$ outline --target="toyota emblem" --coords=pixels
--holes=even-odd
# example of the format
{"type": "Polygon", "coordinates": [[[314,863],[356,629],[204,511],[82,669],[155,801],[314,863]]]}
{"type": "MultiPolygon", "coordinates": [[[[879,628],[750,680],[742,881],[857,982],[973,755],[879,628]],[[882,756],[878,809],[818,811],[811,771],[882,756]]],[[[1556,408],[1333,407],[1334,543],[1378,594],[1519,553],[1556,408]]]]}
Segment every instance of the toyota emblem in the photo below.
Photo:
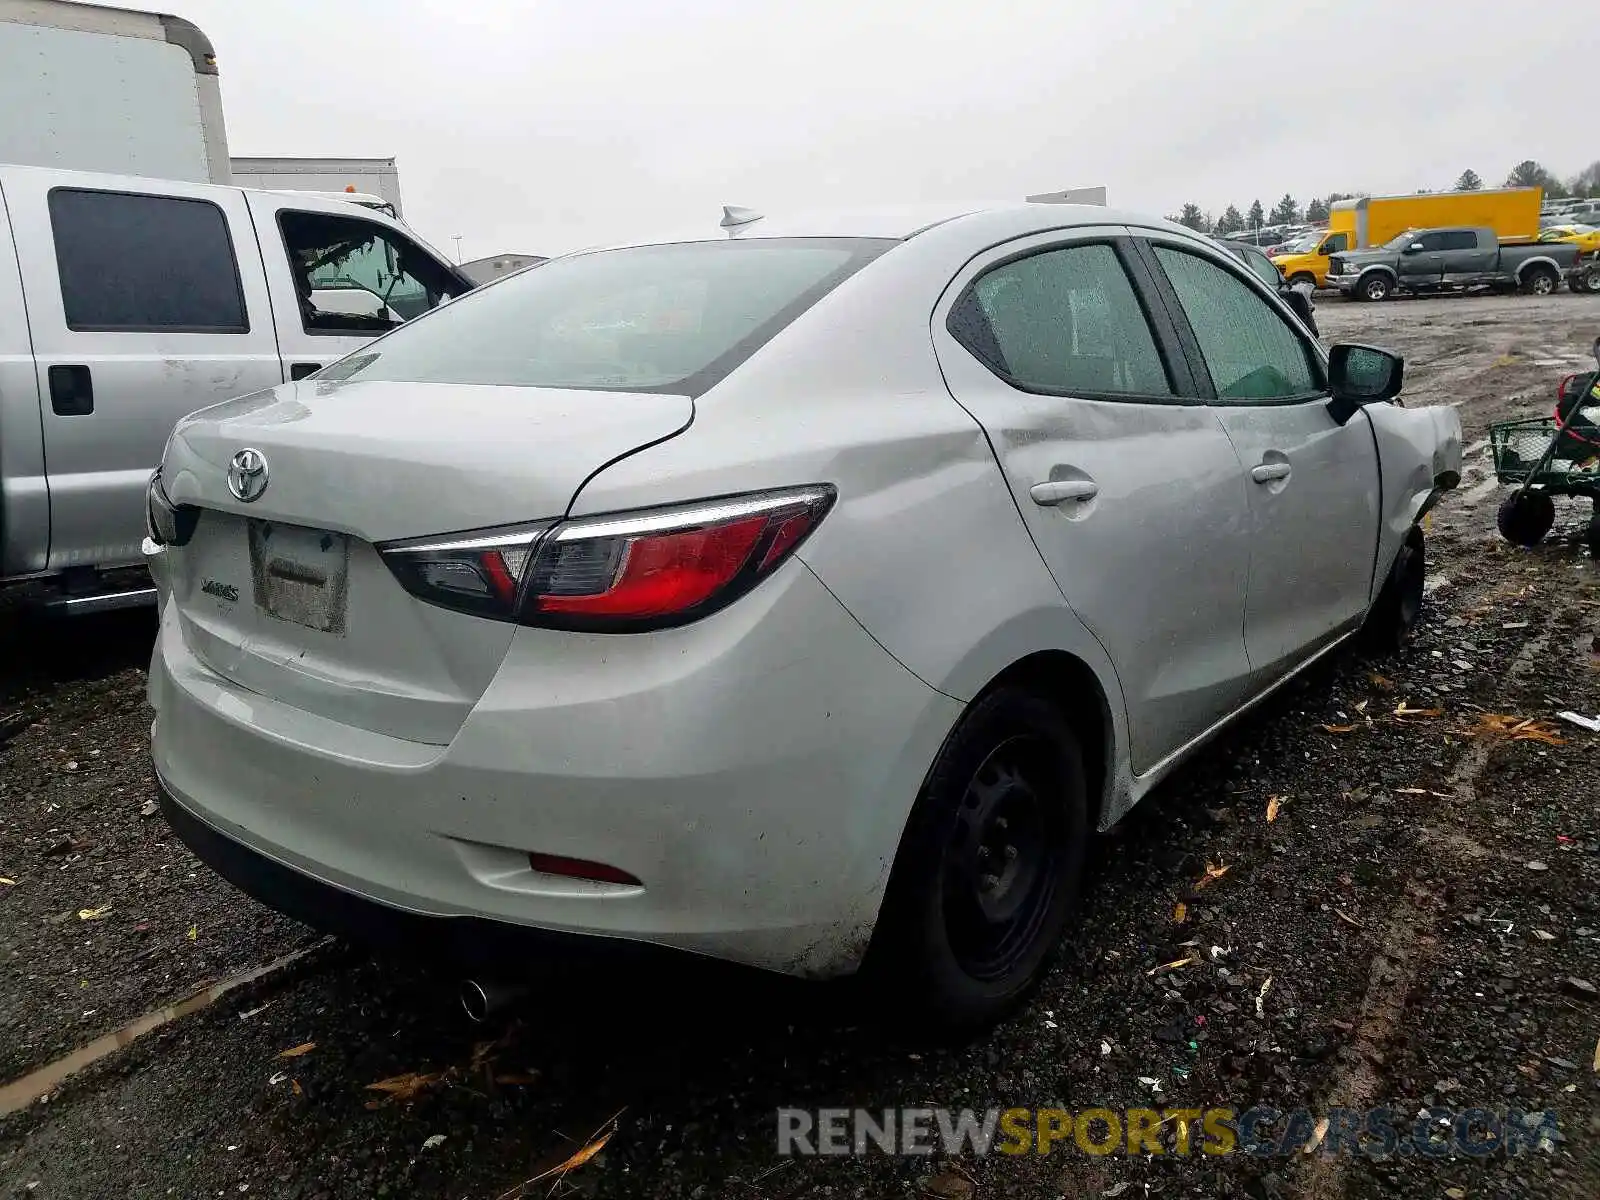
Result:
{"type": "Polygon", "coordinates": [[[242,502],[248,503],[257,500],[266,490],[268,483],[268,464],[262,452],[253,448],[245,448],[236,453],[232,458],[227,477],[228,487],[233,496],[242,502]]]}

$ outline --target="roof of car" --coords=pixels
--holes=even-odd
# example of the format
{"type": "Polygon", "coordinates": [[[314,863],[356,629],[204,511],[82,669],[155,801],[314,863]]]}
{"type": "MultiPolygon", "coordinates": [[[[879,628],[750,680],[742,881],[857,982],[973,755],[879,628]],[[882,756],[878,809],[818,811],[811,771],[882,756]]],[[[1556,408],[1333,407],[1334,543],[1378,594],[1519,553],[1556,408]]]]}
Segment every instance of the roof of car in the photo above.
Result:
{"type": "Polygon", "coordinates": [[[903,240],[936,225],[976,218],[992,218],[1008,224],[1035,225],[1042,229],[1069,227],[1076,225],[1135,225],[1168,227],[1170,223],[1144,215],[1100,206],[1046,203],[1004,203],[993,205],[952,206],[914,205],[770,213],[730,229],[719,226],[720,213],[709,213],[705,221],[694,226],[594,247],[588,249],[698,241],[755,240],[786,238],[879,238],[903,240]]]}

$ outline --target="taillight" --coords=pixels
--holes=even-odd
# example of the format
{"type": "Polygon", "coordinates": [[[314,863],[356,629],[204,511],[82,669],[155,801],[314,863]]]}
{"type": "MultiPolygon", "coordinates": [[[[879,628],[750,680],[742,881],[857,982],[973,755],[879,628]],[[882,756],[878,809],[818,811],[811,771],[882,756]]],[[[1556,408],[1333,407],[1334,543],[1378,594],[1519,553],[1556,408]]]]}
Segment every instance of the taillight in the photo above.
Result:
{"type": "Polygon", "coordinates": [[[160,473],[158,469],[152,476],[147,489],[146,506],[147,532],[152,541],[161,546],[183,546],[191,539],[198,522],[200,509],[190,505],[175,505],[167,497],[161,482],[160,473]]]}
{"type": "Polygon", "coordinates": [[[685,624],[724,607],[754,587],[788,558],[824,517],[837,495],[832,485],[816,485],[658,508],[423,542],[391,543],[379,549],[406,590],[429,602],[485,616],[551,628],[613,632],[639,631],[685,624]]]}

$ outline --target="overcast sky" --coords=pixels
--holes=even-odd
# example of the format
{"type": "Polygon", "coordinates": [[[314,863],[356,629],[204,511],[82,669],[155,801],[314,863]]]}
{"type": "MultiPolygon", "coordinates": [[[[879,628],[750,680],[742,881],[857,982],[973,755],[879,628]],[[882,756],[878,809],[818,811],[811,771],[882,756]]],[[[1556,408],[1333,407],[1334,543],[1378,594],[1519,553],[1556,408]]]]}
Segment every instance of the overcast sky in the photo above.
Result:
{"type": "Polygon", "coordinates": [[[1591,0],[1544,0],[1511,8],[1486,0],[1217,0],[1195,5],[1149,0],[804,0],[165,0],[207,32],[218,50],[231,150],[235,155],[396,156],[408,221],[448,253],[460,233],[465,258],[507,251],[551,254],[663,227],[716,221],[724,203],[770,211],[912,201],[1018,200],[1028,193],[1104,183],[1117,206],[1168,214],[1190,199],[1209,209],[1340,191],[1392,192],[1447,187],[1469,166],[1496,184],[1517,160],[1533,157],[1567,177],[1600,154],[1592,137],[1595,85],[1570,67],[1583,29],[1596,29],[1591,0]]]}

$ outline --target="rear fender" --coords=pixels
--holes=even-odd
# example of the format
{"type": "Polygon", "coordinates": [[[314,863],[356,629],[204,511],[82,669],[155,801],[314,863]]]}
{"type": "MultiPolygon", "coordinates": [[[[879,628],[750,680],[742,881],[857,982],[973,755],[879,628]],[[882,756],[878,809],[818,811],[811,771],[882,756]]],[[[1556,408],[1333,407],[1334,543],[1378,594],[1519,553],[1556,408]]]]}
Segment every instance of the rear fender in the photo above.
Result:
{"type": "Polygon", "coordinates": [[[1455,408],[1448,406],[1406,408],[1391,404],[1374,404],[1363,409],[1371,423],[1379,457],[1381,498],[1381,521],[1371,596],[1375,596],[1408,531],[1425,517],[1443,493],[1459,485],[1462,463],[1462,426],[1455,408]]]}

